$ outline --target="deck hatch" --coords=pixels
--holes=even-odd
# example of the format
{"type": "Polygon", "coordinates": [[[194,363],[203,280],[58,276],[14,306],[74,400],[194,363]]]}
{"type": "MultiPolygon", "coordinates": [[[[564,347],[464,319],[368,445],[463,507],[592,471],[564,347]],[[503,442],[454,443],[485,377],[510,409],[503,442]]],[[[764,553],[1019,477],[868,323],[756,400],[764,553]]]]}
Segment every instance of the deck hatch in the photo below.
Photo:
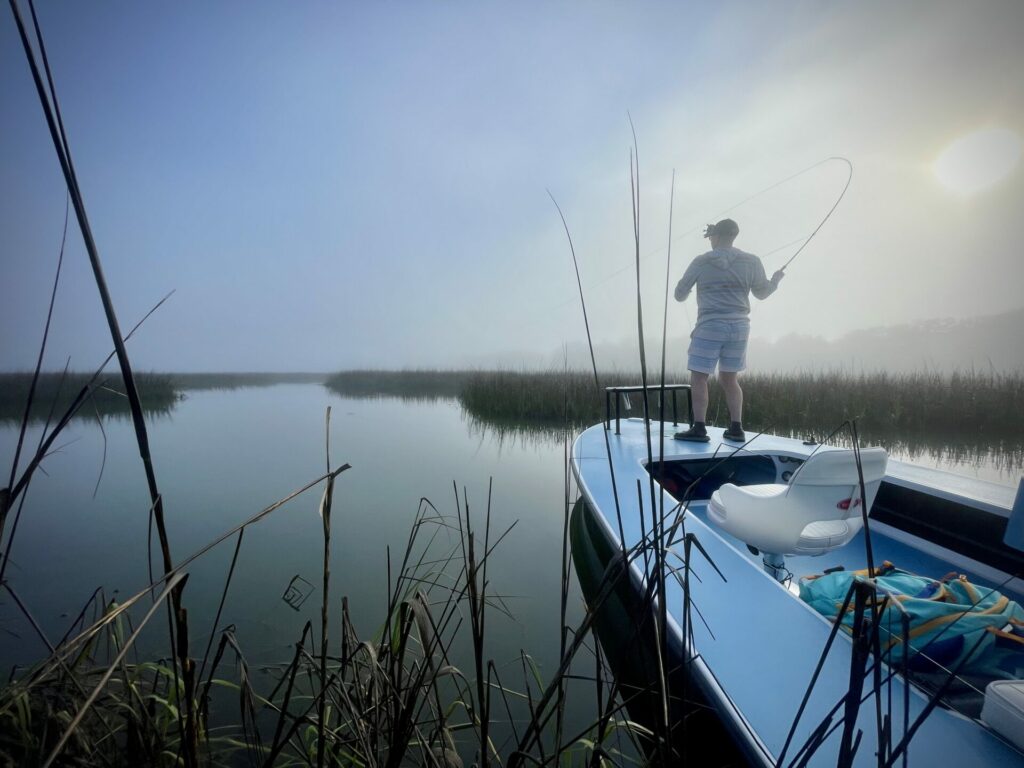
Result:
{"type": "Polygon", "coordinates": [[[707,501],[719,487],[726,483],[737,485],[751,485],[775,483],[777,475],[776,466],[771,457],[760,455],[743,455],[726,457],[664,461],[664,471],[660,470],[663,463],[657,461],[648,466],[648,470],[667,492],[677,499],[681,499],[690,485],[696,481],[697,485],[691,497],[692,501],[707,501]]]}

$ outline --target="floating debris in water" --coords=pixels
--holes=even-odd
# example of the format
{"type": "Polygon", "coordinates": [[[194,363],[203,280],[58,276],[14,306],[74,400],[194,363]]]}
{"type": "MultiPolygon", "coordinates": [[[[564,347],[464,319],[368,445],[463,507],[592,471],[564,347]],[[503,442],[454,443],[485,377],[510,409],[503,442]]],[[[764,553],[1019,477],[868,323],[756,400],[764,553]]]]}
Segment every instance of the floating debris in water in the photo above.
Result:
{"type": "Polygon", "coordinates": [[[291,579],[281,599],[288,605],[298,612],[303,604],[314,590],[314,585],[297,574],[291,579]]]}

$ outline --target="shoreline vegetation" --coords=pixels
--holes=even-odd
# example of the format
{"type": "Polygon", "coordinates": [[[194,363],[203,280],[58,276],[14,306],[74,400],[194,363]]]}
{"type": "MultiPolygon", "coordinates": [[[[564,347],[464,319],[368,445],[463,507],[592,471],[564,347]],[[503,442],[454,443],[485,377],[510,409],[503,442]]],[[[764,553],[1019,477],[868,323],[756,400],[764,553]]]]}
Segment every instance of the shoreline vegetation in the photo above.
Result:
{"type": "MultiPolygon", "coordinates": [[[[821,436],[846,419],[856,418],[864,435],[919,437],[943,437],[954,442],[978,440],[994,443],[1017,442],[1024,431],[1024,372],[1007,373],[970,371],[947,374],[928,372],[901,374],[828,372],[748,373],[741,378],[745,396],[744,422],[750,429],[821,436]]],[[[609,371],[598,374],[601,390],[595,386],[593,373],[581,371],[516,371],[512,370],[444,371],[360,371],[337,372],[324,385],[340,395],[359,397],[453,398],[459,401],[468,414],[482,421],[578,428],[604,419],[603,387],[640,384],[638,374],[609,371]]],[[[728,412],[719,388],[712,382],[707,420],[724,426],[728,412]]],[[[638,416],[643,409],[636,395],[624,416],[638,416]]],[[[666,375],[666,384],[688,380],[686,375],[666,375]]],[[[648,386],[657,386],[658,375],[651,373],[648,386]]],[[[657,396],[651,400],[651,408],[657,412],[657,396]]],[[[681,416],[686,405],[680,400],[681,416]]]]}
{"type": "MultiPolygon", "coordinates": [[[[1020,446],[1024,428],[1024,372],[968,371],[946,374],[935,372],[904,373],[824,371],[785,374],[750,372],[741,378],[745,394],[744,423],[750,430],[821,437],[845,419],[856,418],[865,439],[942,440],[957,445],[1020,446]]],[[[224,390],[294,383],[321,384],[338,395],[362,398],[443,399],[457,401],[469,416],[480,422],[536,428],[579,428],[604,419],[604,386],[640,384],[638,374],[612,371],[599,372],[600,391],[591,372],[570,370],[447,370],[441,369],[363,370],[322,373],[138,373],[135,378],[145,412],[165,416],[191,391],[224,390]]],[[[89,373],[42,373],[39,380],[30,420],[46,420],[55,401],[54,414],[60,414],[89,380],[89,373]]],[[[101,376],[103,383],[80,413],[81,418],[128,415],[129,408],[119,372],[101,376]]],[[[30,373],[1,373],[0,378],[0,422],[20,422],[32,377],[30,373]]],[[[708,423],[723,425],[728,415],[719,387],[711,383],[708,423]]],[[[639,416],[643,408],[635,395],[623,416],[639,416]]],[[[669,374],[666,382],[686,381],[686,375],[669,374]]],[[[647,380],[654,387],[660,376],[652,373],[647,380]]],[[[680,413],[685,413],[685,398],[680,399],[680,413]]],[[[650,405],[657,414],[657,396],[650,405]]]]}
{"type": "MultiPolygon", "coordinates": [[[[180,670],[166,659],[142,660],[129,653],[137,636],[175,585],[185,584],[184,564],[173,570],[148,614],[136,626],[127,610],[147,597],[150,587],[125,600],[112,599],[98,587],[48,658],[14,672],[0,691],[0,763],[7,765],[56,765],[163,766],[294,766],[431,765],[440,768],[499,764],[510,755],[508,765],[536,764],[554,749],[560,756],[556,765],[586,765],[595,752],[620,764],[637,764],[657,734],[627,718],[623,699],[614,693],[617,666],[599,654],[591,614],[571,620],[566,609],[571,577],[568,563],[561,569],[561,626],[575,629],[576,642],[561,651],[565,666],[546,676],[525,650],[518,659],[493,659],[491,623],[502,615],[512,619],[502,595],[491,593],[486,565],[510,529],[491,531],[490,500],[483,514],[470,515],[468,498],[457,498],[454,512],[442,513],[427,498],[420,501],[405,547],[385,563],[389,590],[376,630],[360,636],[349,612],[350,596],[329,594],[331,519],[334,479],[349,467],[346,463],[329,473],[320,509],[324,526],[320,625],[307,621],[288,659],[252,667],[231,623],[221,619],[234,571],[233,564],[222,587],[221,602],[191,690],[180,670]],[[565,701],[570,697],[591,702],[594,719],[576,733],[567,723],[565,701]],[[182,729],[182,710],[188,711],[194,727],[182,729]],[[595,655],[601,671],[587,684],[595,655]]],[[[237,533],[236,558],[244,531],[270,512],[263,511],[184,562],[237,533]]],[[[632,696],[649,697],[667,682],[661,678],[632,696]]],[[[611,585],[622,571],[616,571],[601,582],[611,585]]],[[[670,748],[660,730],[661,750],[670,748]]],[[[193,640],[191,654],[203,648],[193,640]]]]}
{"type": "MultiPolygon", "coordinates": [[[[189,391],[224,390],[301,383],[323,384],[327,378],[327,373],[173,373],[135,372],[134,377],[144,412],[149,415],[167,416],[177,403],[186,398],[189,391]]],[[[44,372],[39,375],[30,416],[30,422],[45,421],[51,412],[56,419],[62,414],[92,378],[92,374],[83,372],[44,372]]],[[[120,372],[113,368],[97,378],[98,386],[87,404],[79,410],[77,418],[94,419],[98,416],[129,417],[130,408],[120,372]]],[[[33,374],[28,372],[0,373],[0,423],[19,423],[23,417],[33,374]]]]}
{"type": "MultiPolygon", "coordinates": [[[[37,381],[29,418],[29,422],[56,421],[69,407],[84,388],[90,385],[92,374],[83,372],[41,373],[37,381]]],[[[88,401],[78,410],[76,418],[95,419],[99,416],[130,417],[130,406],[120,372],[111,371],[96,378],[96,385],[88,401]]],[[[134,377],[144,411],[152,415],[167,415],[182,396],[179,388],[169,375],[137,372],[134,377]]],[[[22,421],[33,378],[32,372],[0,373],[0,424],[18,424],[22,421]]]]}
{"type": "MultiPolygon", "coordinates": [[[[1024,465],[1024,372],[983,371],[897,373],[855,373],[836,370],[785,374],[752,372],[741,377],[745,396],[744,423],[750,437],[760,431],[787,436],[823,440],[843,421],[856,418],[863,443],[878,445],[909,460],[926,454],[933,460],[976,465],[988,463],[1001,472],[1017,473],[1024,465]]],[[[610,371],[598,373],[600,391],[591,372],[569,370],[385,371],[341,371],[327,379],[326,386],[338,394],[354,397],[446,398],[458,402],[472,422],[508,437],[549,433],[561,439],[605,418],[603,387],[640,384],[639,374],[610,371]]],[[[712,381],[707,423],[726,426],[728,413],[720,388],[712,381]]],[[[642,402],[635,394],[622,417],[642,416],[642,402]]],[[[666,374],[666,383],[687,382],[688,375],[666,374]]],[[[686,419],[686,397],[679,397],[679,419],[686,419]]],[[[657,395],[650,400],[653,418],[658,418],[657,395]]],[[[845,433],[831,439],[835,444],[847,444],[845,433]]],[[[651,372],[648,385],[654,387],[661,376],[651,372]]],[[[671,419],[670,400],[666,401],[665,419],[671,419]]]]}

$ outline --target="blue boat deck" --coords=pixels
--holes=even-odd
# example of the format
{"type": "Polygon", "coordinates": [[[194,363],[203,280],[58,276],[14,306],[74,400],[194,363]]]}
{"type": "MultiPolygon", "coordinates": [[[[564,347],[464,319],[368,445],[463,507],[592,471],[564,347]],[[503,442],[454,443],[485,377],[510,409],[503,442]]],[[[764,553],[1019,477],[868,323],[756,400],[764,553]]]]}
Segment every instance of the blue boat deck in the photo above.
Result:
{"type": "MultiPolygon", "coordinates": [[[[691,598],[704,620],[693,619],[693,652],[733,718],[752,732],[762,748],[764,764],[775,764],[829,633],[830,623],[764,572],[760,560],[742,544],[707,522],[704,502],[693,502],[687,514],[687,531],[695,534],[726,579],[722,581],[699,555],[691,567],[691,598]]],[[[619,436],[599,424],[581,434],[572,448],[572,464],[582,492],[598,513],[609,539],[617,544],[620,518],[627,549],[639,543],[650,526],[646,429],[642,420],[623,420],[619,436]],[[609,460],[614,469],[619,512],[617,516],[609,460]]],[[[939,707],[923,722],[909,749],[910,765],[1024,765],[1024,756],[980,723],[939,707]]],[[[887,560],[906,570],[939,578],[954,569],[979,584],[1000,588],[1019,599],[1021,582],[1002,584],[997,571],[970,568],[940,549],[924,552],[876,527],[871,533],[875,565],[887,560]]],[[[909,487],[926,488],[992,513],[1007,516],[1013,502],[1014,490],[993,484],[892,461],[886,480],[909,487]]],[[[847,693],[852,643],[841,633],[815,686],[788,753],[788,761],[829,709],[847,693]]],[[[710,443],[672,441],[676,426],[663,425],[651,424],[654,460],[663,449],[665,460],[729,456],[740,446],[721,440],[722,429],[709,429],[710,443]]],[[[867,567],[863,532],[847,546],[821,557],[789,557],[786,565],[796,578],[842,564],[848,570],[867,567]]],[[[761,434],[749,442],[744,452],[802,459],[827,447],[807,446],[798,440],[761,434]]],[[[857,725],[864,732],[855,765],[877,765],[877,738],[873,703],[862,706],[857,725]]],[[[683,594],[680,584],[669,579],[666,599],[671,626],[681,638],[683,594]]],[[[827,739],[808,765],[835,765],[839,737],[838,730],[827,739]]],[[[894,745],[899,739],[902,720],[902,679],[893,681],[894,745]]],[[[925,707],[928,697],[911,685],[910,721],[925,707]]],[[[677,505],[668,493],[663,492],[666,511],[677,505]]],[[[638,578],[645,578],[638,560],[632,566],[638,578]]],[[[681,559],[682,551],[673,546],[669,555],[681,559]]]]}

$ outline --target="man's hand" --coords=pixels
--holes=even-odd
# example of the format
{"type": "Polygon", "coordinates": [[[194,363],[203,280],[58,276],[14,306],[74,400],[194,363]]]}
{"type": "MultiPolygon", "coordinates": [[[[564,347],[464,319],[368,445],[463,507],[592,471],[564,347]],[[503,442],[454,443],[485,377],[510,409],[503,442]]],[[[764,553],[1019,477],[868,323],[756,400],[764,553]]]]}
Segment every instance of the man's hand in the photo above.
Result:
{"type": "Polygon", "coordinates": [[[775,272],[771,279],[771,283],[778,284],[785,275],[784,271],[780,269],[775,272]]]}

